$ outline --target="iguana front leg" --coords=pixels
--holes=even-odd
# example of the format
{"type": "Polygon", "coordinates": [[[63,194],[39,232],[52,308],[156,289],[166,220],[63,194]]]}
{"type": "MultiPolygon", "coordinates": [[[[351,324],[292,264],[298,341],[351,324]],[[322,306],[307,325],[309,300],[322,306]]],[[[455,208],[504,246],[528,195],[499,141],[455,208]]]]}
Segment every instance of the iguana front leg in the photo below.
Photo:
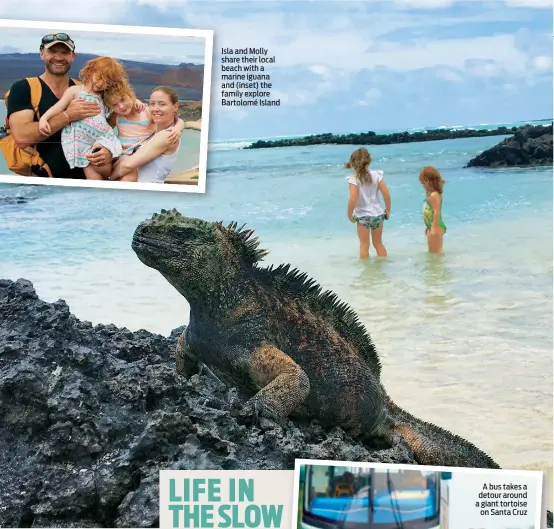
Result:
{"type": "Polygon", "coordinates": [[[189,378],[199,372],[199,362],[189,354],[188,346],[187,346],[185,338],[185,331],[179,335],[176,348],[176,370],[179,375],[189,378]]]}
{"type": "Polygon", "coordinates": [[[281,423],[304,402],[310,392],[310,381],[304,370],[282,351],[275,347],[268,345],[262,345],[254,350],[247,362],[248,373],[258,391],[245,405],[246,410],[253,411],[258,415],[281,423]]]}

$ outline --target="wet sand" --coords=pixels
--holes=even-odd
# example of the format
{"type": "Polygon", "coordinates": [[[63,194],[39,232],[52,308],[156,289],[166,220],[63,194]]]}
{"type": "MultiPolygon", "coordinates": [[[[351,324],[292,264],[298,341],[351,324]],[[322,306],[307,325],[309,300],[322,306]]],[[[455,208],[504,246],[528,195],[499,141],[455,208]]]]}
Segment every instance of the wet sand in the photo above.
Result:
{"type": "Polygon", "coordinates": [[[201,120],[198,120],[194,121],[185,121],[185,128],[187,129],[191,129],[200,131],[202,122],[201,120]]]}
{"type": "Polygon", "coordinates": [[[165,183],[173,184],[194,185],[198,185],[198,180],[199,168],[195,167],[183,172],[170,175],[166,178],[165,183]]]}

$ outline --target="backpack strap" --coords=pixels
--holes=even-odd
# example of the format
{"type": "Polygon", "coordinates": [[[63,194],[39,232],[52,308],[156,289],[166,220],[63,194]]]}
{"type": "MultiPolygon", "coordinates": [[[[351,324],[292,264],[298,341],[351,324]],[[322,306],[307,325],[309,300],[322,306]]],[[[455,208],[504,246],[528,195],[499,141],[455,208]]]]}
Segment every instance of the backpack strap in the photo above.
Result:
{"type": "Polygon", "coordinates": [[[7,131],[11,130],[10,129],[9,121],[7,113],[8,103],[8,99],[10,91],[9,89],[5,94],[4,98],[4,102],[6,110],[5,125],[4,124],[6,131],[7,131]]]}
{"type": "MultiPolygon", "coordinates": [[[[27,82],[29,83],[31,92],[31,104],[35,113],[38,119],[40,118],[39,105],[42,95],[42,85],[38,77],[33,77],[31,78],[27,78],[27,82]]],[[[81,85],[80,81],[72,78],[72,81],[77,85],[81,85]]]]}
{"type": "Polygon", "coordinates": [[[33,77],[31,78],[27,78],[27,82],[28,82],[30,86],[31,96],[31,104],[37,118],[40,118],[39,105],[41,99],[42,93],[42,86],[39,77],[33,77]]]}

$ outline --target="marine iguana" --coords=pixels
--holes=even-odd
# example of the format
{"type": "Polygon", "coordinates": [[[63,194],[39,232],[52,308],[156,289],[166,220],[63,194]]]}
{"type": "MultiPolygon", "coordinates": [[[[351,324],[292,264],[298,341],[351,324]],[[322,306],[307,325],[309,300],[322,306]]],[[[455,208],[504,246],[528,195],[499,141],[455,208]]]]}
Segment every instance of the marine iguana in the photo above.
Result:
{"type": "Polygon", "coordinates": [[[184,217],[177,210],[163,211],[140,224],[134,232],[132,248],[144,264],[159,271],[187,300],[190,306],[190,322],[178,342],[176,354],[177,373],[190,378],[203,363],[226,383],[237,388],[248,400],[241,411],[281,423],[288,418],[316,419],[324,426],[339,426],[351,436],[363,442],[376,437],[384,438],[388,443],[406,442],[419,464],[499,468],[498,464],[470,442],[439,427],[416,418],[392,403],[380,381],[381,363],[371,338],[353,310],[330,291],[323,291],[317,283],[289,265],[264,268],[256,265],[267,253],[252,236],[253,231],[222,223],[184,217]]]}
{"type": "MultiPolygon", "coordinates": [[[[257,265],[268,252],[259,248],[258,238],[251,238],[254,230],[241,228],[234,222],[228,225],[183,216],[176,210],[162,210],[137,226],[131,246],[143,264],[159,271],[190,304],[190,322],[179,338],[176,350],[176,369],[180,375],[191,377],[203,363],[224,382],[240,391],[247,400],[242,410],[243,415],[254,415],[281,423],[288,418],[317,419],[323,426],[338,426],[361,442],[382,438],[392,445],[400,442],[409,445],[418,464],[499,469],[499,464],[467,440],[435,425],[419,419],[395,405],[380,382],[381,364],[369,334],[352,309],[331,291],[325,291],[304,273],[285,265],[264,268],[257,265]]],[[[552,527],[552,513],[547,510],[547,527],[552,527]]]]}

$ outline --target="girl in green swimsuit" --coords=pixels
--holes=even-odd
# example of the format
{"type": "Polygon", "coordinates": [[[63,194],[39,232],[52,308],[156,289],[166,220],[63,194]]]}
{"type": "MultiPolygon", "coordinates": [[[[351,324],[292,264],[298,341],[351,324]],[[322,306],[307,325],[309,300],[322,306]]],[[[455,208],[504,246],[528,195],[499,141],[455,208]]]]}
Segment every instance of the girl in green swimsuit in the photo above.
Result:
{"type": "Polygon", "coordinates": [[[442,202],[443,186],[445,182],[436,168],[431,166],[423,167],[423,169],[418,177],[426,192],[426,199],[424,200],[423,215],[424,223],[426,227],[425,232],[427,239],[429,252],[434,253],[443,253],[443,237],[446,232],[446,226],[442,218],[442,202]]]}

